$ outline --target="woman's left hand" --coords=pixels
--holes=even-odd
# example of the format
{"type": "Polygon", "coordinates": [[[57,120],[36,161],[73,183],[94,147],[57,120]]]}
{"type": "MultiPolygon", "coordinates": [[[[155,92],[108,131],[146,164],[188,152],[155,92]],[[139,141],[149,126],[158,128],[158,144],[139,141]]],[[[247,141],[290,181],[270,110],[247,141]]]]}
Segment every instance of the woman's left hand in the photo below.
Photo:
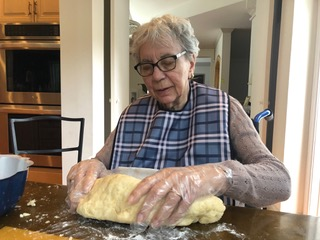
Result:
{"type": "Polygon", "coordinates": [[[231,184],[232,178],[232,171],[228,168],[226,168],[217,164],[204,164],[206,165],[201,165],[185,167],[169,168],[163,169],[156,173],[142,180],[129,196],[128,201],[129,204],[136,204],[144,195],[145,198],[144,202],[137,216],[137,223],[147,224],[154,228],[166,225],[167,226],[173,225],[178,222],[178,220],[182,218],[194,200],[200,197],[211,194],[216,195],[220,195],[224,193],[231,184]],[[156,206],[158,210],[154,214],[151,219],[149,215],[156,206]]]}

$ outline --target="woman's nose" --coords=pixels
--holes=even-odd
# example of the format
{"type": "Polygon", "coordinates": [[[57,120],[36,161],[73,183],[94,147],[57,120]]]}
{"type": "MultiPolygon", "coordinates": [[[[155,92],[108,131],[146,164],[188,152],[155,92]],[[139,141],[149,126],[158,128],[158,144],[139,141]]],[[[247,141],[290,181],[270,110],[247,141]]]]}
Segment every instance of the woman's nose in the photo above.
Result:
{"type": "Polygon", "coordinates": [[[153,73],[152,75],[154,80],[158,81],[164,78],[164,72],[163,72],[156,66],[155,65],[153,72],[153,73]]]}

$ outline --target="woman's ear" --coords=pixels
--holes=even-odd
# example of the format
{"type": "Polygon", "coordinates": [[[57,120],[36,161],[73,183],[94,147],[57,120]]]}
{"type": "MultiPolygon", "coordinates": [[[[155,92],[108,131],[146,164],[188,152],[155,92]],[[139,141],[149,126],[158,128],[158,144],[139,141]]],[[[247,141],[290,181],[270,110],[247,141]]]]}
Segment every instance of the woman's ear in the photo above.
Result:
{"type": "Polygon", "coordinates": [[[189,77],[191,80],[194,76],[194,74],[196,63],[196,58],[194,54],[193,54],[191,55],[190,56],[190,64],[189,73],[189,77]]]}

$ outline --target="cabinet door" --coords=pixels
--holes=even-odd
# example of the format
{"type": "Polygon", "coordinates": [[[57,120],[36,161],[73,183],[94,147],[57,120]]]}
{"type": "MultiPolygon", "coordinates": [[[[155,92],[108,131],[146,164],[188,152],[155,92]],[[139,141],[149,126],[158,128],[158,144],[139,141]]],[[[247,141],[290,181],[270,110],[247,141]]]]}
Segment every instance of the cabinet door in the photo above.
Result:
{"type": "Polygon", "coordinates": [[[34,7],[35,21],[38,22],[59,22],[59,0],[34,0],[34,7]]]}
{"type": "Polygon", "coordinates": [[[0,22],[12,23],[17,22],[59,22],[59,0],[0,0],[0,22]]]}
{"type": "Polygon", "coordinates": [[[33,20],[33,1],[31,0],[0,0],[0,22],[5,22],[9,23],[16,22],[29,22],[33,20]]]}

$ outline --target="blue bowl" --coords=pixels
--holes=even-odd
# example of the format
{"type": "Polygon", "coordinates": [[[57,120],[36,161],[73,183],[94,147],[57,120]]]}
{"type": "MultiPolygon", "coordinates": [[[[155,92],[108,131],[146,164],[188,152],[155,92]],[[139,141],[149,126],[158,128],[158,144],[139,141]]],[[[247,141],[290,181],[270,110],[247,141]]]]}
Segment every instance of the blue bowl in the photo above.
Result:
{"type": "Polygon", "coordinates": [[[22,171],[17,173],[13,176],[6,179],[4,179],[0,180],[0,216],[4,215],[5,214],[15,207],[17,202],[19,201],[23,194],[28,171],[26,170],[27,171],[22,171]]]}
{"type": "Polygon", "coordinates": [[[23,194],[27,177],[29,166],[34,163],[27,158],[16,155],[0,155],[0,216],[1,216],[7,213],[16,206],[17,202],[19,201],[23,194]]]}

